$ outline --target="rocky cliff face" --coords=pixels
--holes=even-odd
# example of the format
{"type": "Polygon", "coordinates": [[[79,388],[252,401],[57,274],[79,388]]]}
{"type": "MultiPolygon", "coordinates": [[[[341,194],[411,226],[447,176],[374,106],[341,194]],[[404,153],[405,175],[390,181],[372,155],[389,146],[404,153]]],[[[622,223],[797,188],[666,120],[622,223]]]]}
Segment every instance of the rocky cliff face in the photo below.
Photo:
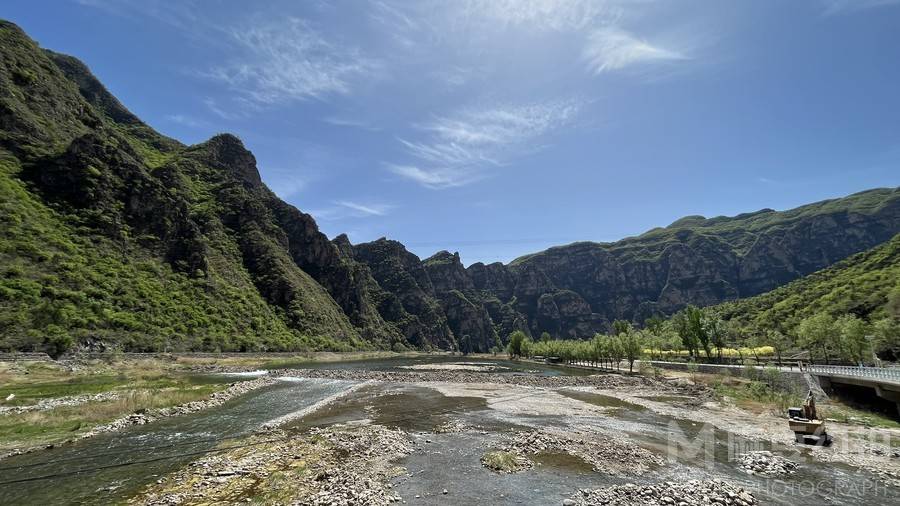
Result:
{"type": "Polygon", "coordinates": [[[442,251],[422,262],[435,298],[439,301],[458,342],[464,332],[474,349],[490,348],[495,333],[501,337],[518,328],[536,336],[545,331],[555,336],[577,338],[607,331],[615,318],[641,322],[655,314],[668,315],[690,304],[705,306],[759,294],[826,267],[850,255],[877,246],[900,231],[900,189],[875,190],[782,212],[766,210],[730,218],[687,217],[637,237],[606,244],[584,242],[558,247],[515,260],[508,265],[476,263],[464,269],[457,255],[442,251]]]}

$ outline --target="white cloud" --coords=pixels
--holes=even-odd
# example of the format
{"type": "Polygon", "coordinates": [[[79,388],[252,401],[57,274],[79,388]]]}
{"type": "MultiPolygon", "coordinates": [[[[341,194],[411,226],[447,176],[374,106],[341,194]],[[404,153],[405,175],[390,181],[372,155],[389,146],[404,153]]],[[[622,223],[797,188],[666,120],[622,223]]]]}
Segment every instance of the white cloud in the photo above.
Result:
{"type": "Polygon", "coordinates": [[[218,101],[209,97],[203,100],[204,105],[214,114],[222,119],[231,121],[245,117],[245,114],[233,108],[227,108],[220,105],[218,101]]]}
{"type": "Polygon", "coordinates": [[[267,169],[264,172],[264,180],[271,190],[282,199],[286,200],[296,195],[306,188],[309,182],[307,179],[299,174],[300,170],[278,169],[267,169]]]}
{"type": "Polygon", "coordinates": [[[200,128],[208,126],[208,122],[198,119],[194,118],[190,116],[182,114],[172,114],[165,117],[168,121],[182,125],[191,128],[200,128]]]}
{"type": "Polygon", "coordinates": [[[430,167],[426,169],[410,165],[400,165],[388,164],[387,166],[390,171],[395,174],[415,182],[427,188],[436,189],[441,189],[462,186],[478,180],[482,178],[480,174],[459,170],[459,168],[437,167],[430,167]]]}
{"type": "Polygon", "coordinates": [[[582,106],[582,102],[571,100],[465,110],[450,116],[437,118],[431,122],[417,127],[424,133],[424,139],[417,142],[399,139],[413,162],[407,163],[391,163],[386,166],[393,173],[416,182],[426,187],[438,189],[464,185],[485,177],[484,171],[489,167],[503,165],[512,159],[540,148],[539,139],[553,130],[568,125],[574,120],[582,106]]]}
{"type": "Polygon", "coordinates": [[[249,100],[258,104],[267,105],[295,100],[321,99],[334,94],[349,94],[356,82],[379,73],[381,65],[377,60],[365,57],[356,49],[335,44],[327,40],[306,21],[298,18],[288,18],[245,28],[227,30],[227,34],[241,56],[226,65],[212,69],[206,75],[224,83],[245,95],[249,100]]]}
{"type": "Polygon", "coordinates": [[[391,204],[377,203],[368,203],[364,204],[352,201],[344,200],[332,202],[332,206],[309,211],[309,213],[318,220],[323,221],[334,221],[352,218],[382,217],[388,215],[396,206],[391,204]]]}
{"type": "Polygon", "coordinates": [[[381,131],[381,128],[365,120],[338,116],[329,116],[322,119],[322,121],[334,126],[357,128],[373,132],[381,131]]]}
{"type": "Polygon", "coordinates": [[[654,45],[618,28],[609,27],[594,31],[589,37],[587,43],[582,52],[582,58],[594,74],[600,74],[604,72],[622,69],[634,65],[675,61],[688,59],[685,55],[675,50],[669,49],[654,45]]]}
{"type": "Polygon", "coordinates": [[[350,201],[338,201],[334,203],[339,205],[367,216],[386,216],[394,206],[385,204],[362,204],[350,201]]]}
{"type": "Polygon", "coordinates": [[[463,12],[470,19],[479,18],[494,24],[499,23],[503,26],[525,26],[542,30],[565,31],[575,31],[615,21],[622,15],[622,9],[615,2],[607,0],[465,0],[463,12]]]}
{"type": "Polygon", "coordinates": [[[822,0],[824,5],[825,14],[829,15],[847,12],[857,11],[874,8],[900,5],[900,0],[822,0]]]}

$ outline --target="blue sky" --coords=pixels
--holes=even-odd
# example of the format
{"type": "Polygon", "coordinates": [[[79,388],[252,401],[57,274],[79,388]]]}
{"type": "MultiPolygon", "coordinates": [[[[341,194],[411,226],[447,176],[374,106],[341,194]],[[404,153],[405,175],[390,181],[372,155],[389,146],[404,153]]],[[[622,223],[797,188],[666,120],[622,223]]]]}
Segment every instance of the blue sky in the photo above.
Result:
{"type": "Polygon", "coordinates": [[[235,132],[256,155],[264,181],[285,200],[312,214],[329,238],[345,231],[354,243],[385,237],[399,240],[423,258],[441,249],[460,252],[464,263],[508,261],[520,255],[576,240],[612,241],[669,223],[684,215],[731,215],[767,207],[784,209],[869,188],[900,184],[900,0],[693,1],[613,0],[397,0],[295,1],[5,0],[0,7],[0,16],[19,24],[45,47],[80,57],[127,107],[160,131],[189,144],[221,132],[235,132]]]}

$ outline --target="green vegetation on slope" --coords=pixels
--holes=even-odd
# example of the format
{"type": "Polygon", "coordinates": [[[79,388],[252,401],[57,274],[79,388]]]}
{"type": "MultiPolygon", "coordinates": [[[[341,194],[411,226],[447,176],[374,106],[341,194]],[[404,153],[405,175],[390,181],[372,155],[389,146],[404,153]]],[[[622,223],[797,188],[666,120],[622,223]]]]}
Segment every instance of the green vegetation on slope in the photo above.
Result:
{"type": "Polygon", "coordinates": [[[121,244],[70,223],[64,216],[42,204],[16,176],[19,168],[9,158],[0,162],[0,242],[0,349],[63,351],[75,342],[95,339],[118,344],[132,350],[220,349],[225,350],[288,349],[301,346],[299,338],[291,333],[277,313],[258,296],[245,272],[231,269],[232,264],[223,258],[212,257],[208,277],[196,278],[174,271],[172,267],[134,244],[121,244]]]}
{"type": "MultiPolygon", "coordinates": [[[[261,184],[253,157],[234,136],[220,136],[190,149],[153,131],[131,114],[76,59],[42,50],[13,24],[0,21],[0,234],[0,350],[44,350],[56,355],[75,345],[93,349],[246,351],[265,350],[349,349],[368,346],[326,289],[298,266],[286,248],[287,236],[273,216],[274,196],[261,184]]],[[[311,235],[319,234],[311,220],[309,226],[311,235]]]]}
{"type": "Polygon", "coordinates": [[[827,313],[834,317],[846,314],[853,314],[873,322],[887,316],[887,305],[889,294],[900,286],[900,234],[887,243],[846,259],[830,267],[758,296],[722,304],[716,308],[723,318],[740,320],[753,327],[787,330],[795,327],[805,318],[821,313],[827,313]]]}

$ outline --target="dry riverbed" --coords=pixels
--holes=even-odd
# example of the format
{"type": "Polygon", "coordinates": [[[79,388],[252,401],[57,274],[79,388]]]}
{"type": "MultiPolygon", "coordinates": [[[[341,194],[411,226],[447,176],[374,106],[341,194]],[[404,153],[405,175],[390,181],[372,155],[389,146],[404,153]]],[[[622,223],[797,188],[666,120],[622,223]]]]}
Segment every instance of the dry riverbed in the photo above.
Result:
{"type": "MultiPolygon", "coordinates": [[[[441,434],[486,440],[480,454],[470,456],[476,462],[493,452],[507,455],[520,465],[504,471],[522,471],[540,464],[546,456],[564,455],[581,462],[600,475],[635,479],[667,464],[663,457],[610,430],[598,427],[587,429],[582,425],[614,408],[587,403],[561,393],[560,388],[643,388],[670,395],[696,393],[696,389],[635,376],[611,375],[568,377],[500,375],[457,368],[421,369],[406,371],[374,371],[334,369],[282,370],[272,372],[278,376],[365,381],[365,385],[385,385],[385,396],[390,396],[391,385],[433,390],[447,398],[482,399],[493,421],[516,420],[541,426],[543,417],[564,417],[573,423],[565,427],[546,427],[527,430],[500,430],[498,438],[479,424],[454,419],[435,424],[428,432],[409,432],[377,417],[378,396],[359,418],[321,427],[289,426],[294,417],[267,425],[268,429],[236,443],[231,442],[214,455],[203,458],[159,480],[130,502],[151,505],[209,504],[242,502],[266,504],[333,505],[410,503],[431,504],[439,497],[452,502],[459,489],[438,484],[426,494],[401,497],[395,484],[417,480],[417,474],[403,467],[404,458],[414,454],[428,455],[454,451],[429,439],[441,434]]],[[[757,504],[750,493],[720,480],[663,485],[635,491],[625,486],[586,491],[570,488],[571,498],[556,504],[594,504],[595,498],[616,497],[614,504],[643,505],[652,494],[664,504],[673,497],[686,504],[699,504],[703,493],[723,498],[722,504],[745,505],[757,504]]],[[[338,405],[350,396],[345,395],[330,400],[338,405]]],[[[422,412],[424,418],[435,414],[422,412]]]]}
{"type": "Polygon", "coordinates": [[[900,449],[896,446],[900,440],[900,430],[849,425],[835,422],[828,422],[828,433],[834,437],[834,442],[829,448],[795,444],[792,431],[787,430],[787,420],[769,412],[752,413],[726,402],[709,399],[699,404],[695,399],[682,399],[663,396],[653,388],[638,389],[614,387],[610,388],[587,388],[579,389],[614,397],[639,405],[661,414],[712,426],[750,440],[776,444],[783,448],[791,449],[797,458],[810,458],[823,462],[834,462],[864,469],[878,476],[888,485],[900,487],[900,449]]]}

